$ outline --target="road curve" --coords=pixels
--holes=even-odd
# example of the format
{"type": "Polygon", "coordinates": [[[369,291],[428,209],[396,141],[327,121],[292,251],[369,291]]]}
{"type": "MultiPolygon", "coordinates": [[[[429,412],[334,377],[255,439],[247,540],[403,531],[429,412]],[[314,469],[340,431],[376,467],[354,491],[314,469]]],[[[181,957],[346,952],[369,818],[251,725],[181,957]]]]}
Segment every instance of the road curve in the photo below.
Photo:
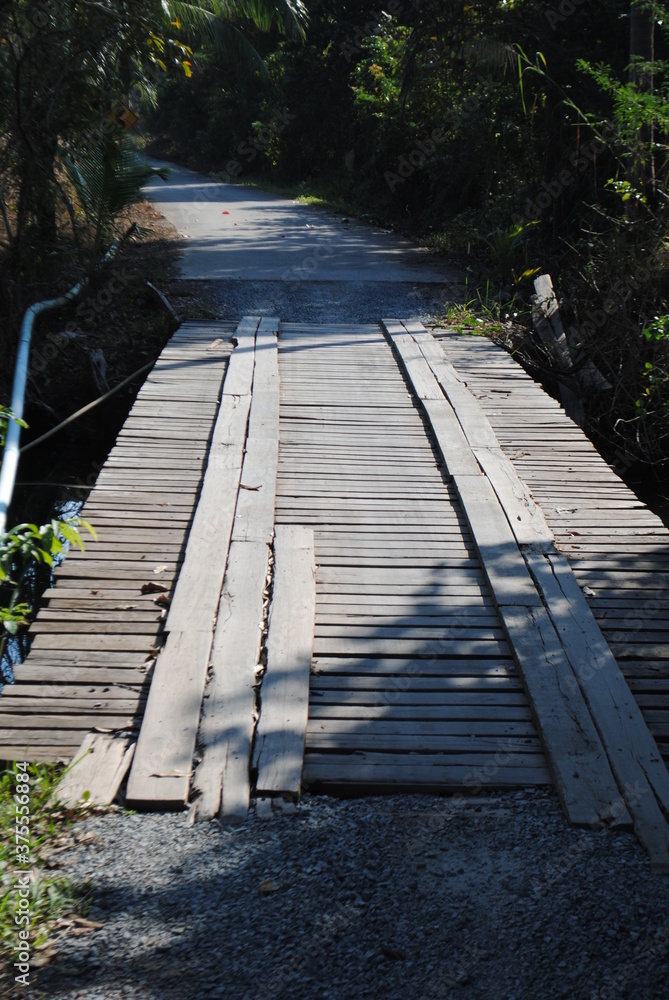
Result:
{"type": "Polygon", "coordinates": [[[169,166],[170,176],[167,182],[155,178],[146,188],[146,195],[183,236],[185,245],[181,265],[181,277],[188,279],[271,281],[397,282],[444,283],[457,281],[460,275],[429,250],[422,249],[392,232],[351,220],[252,188],[220,182],[181,167],[152,160],[152,165],[169,166]]]}

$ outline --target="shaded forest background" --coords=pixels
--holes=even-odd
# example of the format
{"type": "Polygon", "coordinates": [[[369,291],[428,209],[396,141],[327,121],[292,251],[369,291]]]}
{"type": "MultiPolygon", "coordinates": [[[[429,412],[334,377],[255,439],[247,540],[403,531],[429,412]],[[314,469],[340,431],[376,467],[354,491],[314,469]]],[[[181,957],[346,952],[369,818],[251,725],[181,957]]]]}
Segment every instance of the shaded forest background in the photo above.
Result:
{"type": "MultiPolygon", "coordinates": [[[[35,22],[34,5],[0,0],[3,31],[0,170],[5,238],[0,281],[9,309],[5,349],[10,352],[21,310],[38,288],[67,287],[66,276],[92,271],[113,230],[113,204],[95,205],[96,185],[139,170],[125,133],[105,126],[113,100],[124,100],[139,113],[148,151],[233,181],[271,185],[395,227],[458,259],[468,270],[468,306],[460,317],[485,319],[491,329],[530,322],[532,279],[538,272],[552,274],[566,320],[577,325],[583,346],[582,365],[592,361],[612,388],[583,394],[589,430],[620,469],[643,468],[662,480],[669,460],[669,233],[667,4],[640,0],[558,0],[548,4],[534,0],[344,2],[308,2],[308,22],[300,4],[108,2],[93,5],[67,0],[35,22]],[[196,8],[212,14],[227,35],[192,13],[196,8]],[[31,82],[30,108],[16,112],[31,82]],[[23,36],[19,45],[11,35],[18,22],[23,36]]],[[[534,364],[547,370],[549,359],[536,355],[534,364]]]]}

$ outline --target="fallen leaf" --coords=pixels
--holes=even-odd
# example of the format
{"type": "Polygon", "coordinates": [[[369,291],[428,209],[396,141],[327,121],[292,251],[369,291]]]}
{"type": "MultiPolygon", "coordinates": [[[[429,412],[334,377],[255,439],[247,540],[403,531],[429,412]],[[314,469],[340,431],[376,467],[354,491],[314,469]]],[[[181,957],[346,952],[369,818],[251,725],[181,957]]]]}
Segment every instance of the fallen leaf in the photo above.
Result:
{"type": "Polygon", "coordinates": [[[222,213],[224,215],[229,215],[230,213],[229,211],[225,210],[223,210],[222,213]]]}
{"type": "Polygon", "coordinates": [[[145,594],[152,593],[166,593],[169,589],[168,587],[158,583],[151,581],[150,582],[144,583],[141,587],[141,593],[145,594]]]}
{"type": "Polygon", "coordinates": [[[221,345],[223,342],[222,338],[218,338],[207,347],[206,350],[209,351],[213,350],[217,347],[221,345]]]}
{"type": "Polygon", "coordinates": [[[170,598],[165,594],[161,594],[152,599],[154,603],[164,608],[168,608],[171,603],[170,598]]]}
{"type": "Polygon", "coordinates": [[[586,596],[591,597],[595,597],[597,596],[597,592],[588,587],[584,587],[583,592],[586,596]]]}
{"type": "Polygon", "coordinates": [[[154,574],[158,575],[163,573],[167,571],[169,567],[165,564],[157,566],[153,569],[154,574]]]}
{"type": "Polygon", "coordinates": [[[250,486],[243,484],[240,483],[240,489],[243,489],[249,491],[258,491],[262,488],[262,484],[257,486],[250,486]]]}
{"type": "Polygon", "coordinates": [[[279,891],[279,886],[275,884],[272,880],[265,880],[258,886],[258,893],[262,895],[269,894],[279,891]]]}

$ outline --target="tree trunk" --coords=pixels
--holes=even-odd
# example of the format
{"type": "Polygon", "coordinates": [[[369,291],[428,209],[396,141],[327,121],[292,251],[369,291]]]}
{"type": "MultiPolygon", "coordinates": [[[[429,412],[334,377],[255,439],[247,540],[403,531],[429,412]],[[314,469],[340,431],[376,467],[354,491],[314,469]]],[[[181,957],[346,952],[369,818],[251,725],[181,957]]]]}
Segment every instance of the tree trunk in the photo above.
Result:
{"type": "Polygon", "coordinates": [[[652,14],[639,0],[631,0],[630,15],[630,82],[636,83],[645,89],[650,89],[652,85],[652,73],[640,73],[633,67],[634,59],[639,57],[648,64],[654,61],[654,33],[655,23],[652,14]]]}
{"type": "MultiPolygon", "coordinates": [[[[629,81],[642,91],[652,91],[654,87],[652,64],[655,58],[655,19],[643,0],[631,0],[630,11],[630,56],[629,81]],[[643,68],[638,67],[639,58],[648,65],[643,68]]],[[[643,125],[639,132],[640,146],[631,158],[629,179],[636,190],[644,193],[654,202],[656,194],[655,164],[653,150],[655,125],[652,123],[643,125]]],[[[626,204],[628,217],[635,219],[639,205],[632,200],[626,204]]]]}

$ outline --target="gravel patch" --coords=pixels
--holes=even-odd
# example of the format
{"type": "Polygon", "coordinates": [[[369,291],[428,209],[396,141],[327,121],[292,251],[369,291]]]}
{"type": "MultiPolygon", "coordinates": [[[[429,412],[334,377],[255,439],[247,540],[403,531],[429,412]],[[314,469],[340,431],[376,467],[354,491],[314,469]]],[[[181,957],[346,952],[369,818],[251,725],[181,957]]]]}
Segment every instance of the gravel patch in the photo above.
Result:
{"type": "Polygon", "coordinates": [[[669,979],[667,877],[651,873],[647,859],[629,832],[575,830],[567,826],[551,789],[452,798],[411,795],[344,800],[306,796],[297,811],[251,815],[243,826],[188,825],[186,815],[101,815],[83,820],[84,843],[58,856],[62,871],[78,881],[90,878],[94,899],[87,918],[104,926],[75,937],[66,931],[56,941],[53,963],[37,972],[35,997],[107,999],[123,997],[187,1000],[198,997],[223,997],[235,1000],[327,1000],[475,998],[479,1000],[665,998],[669,979]]]}
{"type": "Polygon", "coordinates": [[[406,317],[419,318],[424,322],[444,314],[445,304],[462,299],[464,285],[447,282],[443,285],[432,283],[382,282],[294,281],[219,280],[215,281],[188,281],[187,287],[199,286],[211,302],[216,304],[220,317],[234,320],[250,314],[278,315],[284,322],[333,323],[377,323],[385,317],[406,317]]]}

